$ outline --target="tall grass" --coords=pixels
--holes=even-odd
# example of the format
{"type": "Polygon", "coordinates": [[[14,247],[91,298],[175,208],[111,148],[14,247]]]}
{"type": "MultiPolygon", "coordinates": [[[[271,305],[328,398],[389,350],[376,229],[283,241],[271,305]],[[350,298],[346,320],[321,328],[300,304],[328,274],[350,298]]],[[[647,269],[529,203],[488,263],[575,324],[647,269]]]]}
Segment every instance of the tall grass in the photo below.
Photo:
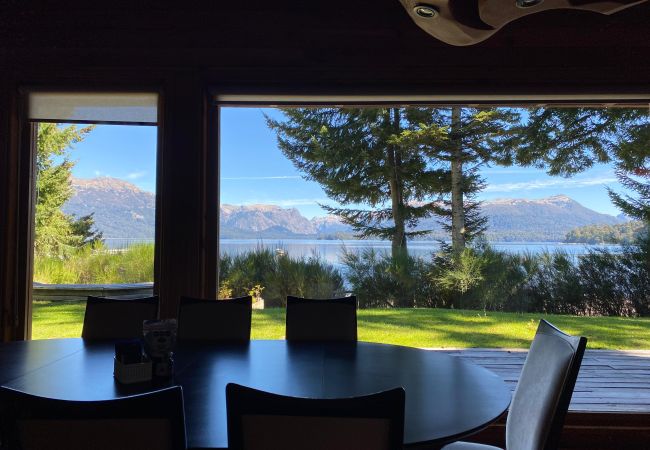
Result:
{"type": "Polygon", "coordinates": [[[34,281],[49,284],[103,284],[152,282],[154,277],[153,271],[154,259],[154,244],[136,244],[121,252],[111,252],[102,246],[86,246],[75,251],[67,257],[63,258],[53,257],[36,257],[34,263],[34,281]]]}
{"type": "Polygon", "coordinates": [[[223,255],[220,259],[220,292],[228,292],[233,296],[238,296],[261,293],[267,307],[281,306],[285,305],[287,295],[292,295],[310,298],[327,298],[342,295],[344,291],[343,277],[336,268],[317,257],[304,257],[296,258],[284,253],[279,254],[268,248],[260,247],[253,251],[235,255],[223,255]]]}

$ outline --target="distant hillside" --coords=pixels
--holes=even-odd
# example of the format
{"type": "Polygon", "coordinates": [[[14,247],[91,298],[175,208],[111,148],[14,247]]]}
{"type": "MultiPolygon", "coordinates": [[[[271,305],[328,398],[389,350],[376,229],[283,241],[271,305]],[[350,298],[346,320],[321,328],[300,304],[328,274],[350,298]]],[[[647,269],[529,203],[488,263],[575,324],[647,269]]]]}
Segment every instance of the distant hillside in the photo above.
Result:
{"type": "MultiPolygon", "coordinates": [[[[556,196],[538,200],[508,199],[483,202],[483,211],[489,221],[488,239],[498,241],[563,241],[567,233],[575,228],[590,225],[612,225],[624,223],[626,219],[598,213],[583,206],[566,196],[556,196]]],[[[80,216],[94,212],[96,226],[108,238],[153,238],[155,218],[155,195],[141,190],[129,182],[106,177],[85,180],[73,179],[74,197],[63,207],[66,213],[80,216]]],[[[302,216],[297,209],[268,205],[222,205],[220,214],[222,238],[290,239],[295,238],[352,238],[352,229],[333,216],[318,217],[310,220],[302,216]]],[[[428,238],[441,239],[447,237],[434,217],[421,222],[418,228],[435,230],[428,238]]]]}
{"type": "Polygon", "coordinates": [[[643,222],[634,220],[620,224],[612,225],[590,225],[576,228],[567,233],[565,238],[565,242],[576,243],[600,244],[604,243],[613,244],[626,244],[633,243],[641,235],[647,233],[647,229],[643,222]]]}
{"type": "Polygon", "coordinates": [[[64,205],[63,210],[66,214],[72,214],[79,217],[93,212],[96,228],[102,232],[104,237],[111,238],[153,238],[155,223],[155,195],[140,189],[136,186],[128,182],[108,177],[100,177],[91,179],[72,179],[72,185],[75,195],[64,205]]]}
{"type": "Polygon", "coordinates": [[[587,225],[600,224],[612,225],[624,222],[625,221],[613,216],[596,212],[583,206],[574,200],[566,196],[561,195],[538,200],[512,199],[496,200],[484,203],[483,210],[489,221],[488,238],[492,240],[507,241],[563,241],[567,232],[574,228],[587,225]]]}
{"type": "Polygon", "coordinates": [[[294,208],[288,209],[273,205],[248,205],[242,206],[222,205],[220,211],[221,233],[222,237],[229,238],[225,236],[238,237],[242,232],[253,233],[264,233],[270,237],[287,237],[295,234],[312,236],[317,234],[317,229],[312,222],[301,215],[298,210],[294,208]]]}

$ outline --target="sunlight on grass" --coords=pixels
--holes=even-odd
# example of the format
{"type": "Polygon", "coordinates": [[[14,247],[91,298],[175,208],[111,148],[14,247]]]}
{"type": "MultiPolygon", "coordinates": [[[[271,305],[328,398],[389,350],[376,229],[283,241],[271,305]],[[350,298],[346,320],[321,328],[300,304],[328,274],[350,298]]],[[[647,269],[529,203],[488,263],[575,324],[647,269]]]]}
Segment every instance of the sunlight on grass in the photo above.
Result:
{"type": "MultiPolygon", "coordinates": [[[[496,348],[528,348],[535,332],[539,319],[544,318],[569,333],[586,336],[589,340],[588,347],[594,349],[650,349],[650,318],[582,317],[538,314],[492,313],[485,315],[481,312],[473,311],[434,309],[368,309],[358,311],[358,324],[359,340],[428,348],[462,348],[473,347],[496,348]]],[[[33,310],[33,339],[41,339],[80,336],[85,304],[65,302],[35,302],[33,310]]],[[[252,339],[283,339],[285,335],[285,309],[253,310],[252,339]]]]}

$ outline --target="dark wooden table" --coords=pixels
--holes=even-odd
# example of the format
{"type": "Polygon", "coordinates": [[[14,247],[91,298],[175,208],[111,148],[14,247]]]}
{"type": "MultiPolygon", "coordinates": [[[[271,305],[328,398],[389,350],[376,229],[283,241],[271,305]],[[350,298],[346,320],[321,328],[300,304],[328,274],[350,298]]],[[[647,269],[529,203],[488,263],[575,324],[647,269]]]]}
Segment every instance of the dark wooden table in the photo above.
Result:
{"type": "MultiPolygon", "coordinates": [[[[174,382],[183,386],[186,412],[188,444],[190,448],[227,448],[225,397],[225,384],[233,382],[276,393],[294,396],[331,398],[362,395],[400,386],[406,390],[405,445],[429,444],[435,446],[467,436],[483,428],[498,418],[509,406],[511,395],[504,382],[490,371],[446,354],[406,347],[360,342],[356,344],[295,344],[280,341],[252,341],[246,345],[179,345],[176,354],[176,374],[174,382]]],[[[77,338],[7,343],[0,346],[0,384],[41,396],[73,400],[93,400],[114,398],[154,389],[155,385],[123,386],[115,382],[112,376],[114,346],[110,343],[89,343],[77,338]]]]}

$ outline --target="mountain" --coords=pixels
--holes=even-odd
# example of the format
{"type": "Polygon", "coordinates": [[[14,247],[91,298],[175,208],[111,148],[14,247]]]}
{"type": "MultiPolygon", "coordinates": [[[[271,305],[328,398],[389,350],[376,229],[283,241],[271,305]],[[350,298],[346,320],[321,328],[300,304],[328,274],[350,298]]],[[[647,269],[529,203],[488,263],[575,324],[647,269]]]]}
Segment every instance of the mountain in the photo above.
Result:
{"type": "Polygon", "coordinates": [[[220,214],[221,230],[222,237],[240,234],[244,231],[255,233],[264,233],[273,237],[282,237],[294,234],[301,235],[317,235],[316,227],[295,208],[288,209],[273,205],[250,205],[238,206],[225,204],[221,206],[220,214]]]}
{"type": "Polygon", "coordinates": [[[140,189],[131,183],[106,176],[90,179],[72,179],[73,196],[62,208],[65,213],[74,215],[78,217],[89,214],[94,212],[95,227],[102,232],[105,238],[153,238],[155,223],[155,195],[140,189]]]}
{"type": "Polygon", "coordinates": [[[550,241],[563,241],[566,233],[577,227],[588,225],[601,224],[614,225],[624,221],[613,216],[596,212],[583,206],[574,200],[564,195],[559,195],[537,200],[517,199],[506,199],[489,201],[483,204],[483,212],[488,218],[489,229],[488,238],[492,240],[511,241],[531,240],[550,241]]]}
{"type": "MultiPolygon", "coordinates": [[[[574,228],[590,225],[613,225],[625,222],[625,219],[604,214],[588,209],[569,197],[561,195],[537,200],[519,199],[498,199],[484,202],[482,208],[489,221],[488,239],[498,241],[563,241],[567,233],[574,228]]],[[[96,227],[108,238],[153,238],[155,218],[155,195],[141,190],[129,182],[106,177],[92,179],[73,179],[72,183],[75,194],[64,207],[64,212],[80,216],[94,212],[96,227]]],[[[352,236],[351,228],[332,216],[318,217],[310,220],[301,215],[296,208],[284,208],[273,205],[224,205],[220,209],[221,237],[226,239],[241,238],[288,239],[347,238],[352,236]]],[[[435,218],[429,218],[421,222],[418,228],[435,230],[428,239],[441,239],[447,237],[435,218]]]]}

